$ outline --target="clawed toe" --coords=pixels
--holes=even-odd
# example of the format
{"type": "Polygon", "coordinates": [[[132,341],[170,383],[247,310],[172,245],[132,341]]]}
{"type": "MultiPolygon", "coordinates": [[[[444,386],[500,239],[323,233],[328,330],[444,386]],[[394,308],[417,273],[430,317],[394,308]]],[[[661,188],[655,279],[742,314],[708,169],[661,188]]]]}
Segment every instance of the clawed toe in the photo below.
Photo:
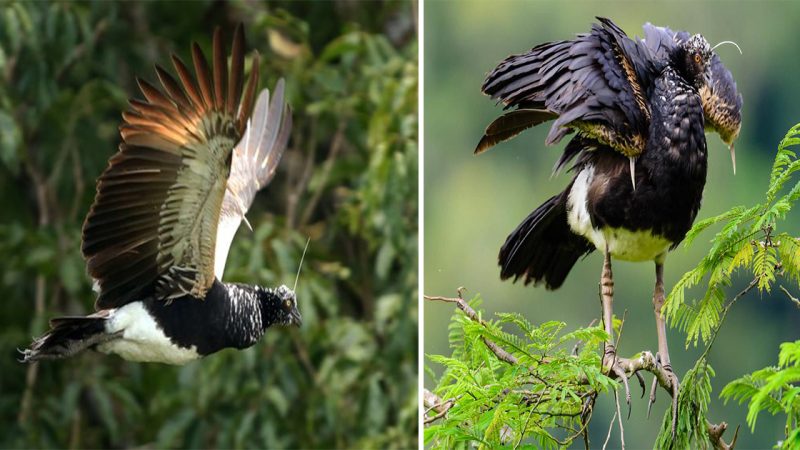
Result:
{"type": "Polygon", "coordinates": [[[603,360],[604,367],[608,368],[609,372],[614,374],[616,378],[618,378],[622,381],[625,391],[625,398],[628,409],[627,417],[630,418],[631,412],[631,395],[628,380],[627,372],[618,359],[614,347],[610,345],[606,347],[603,360]]]}
{"type": "MultiPolygon", "coordinates": [[[[661,355],[656,352],[655,359],[656,367],[663,371],[669,381],[672,397],[672,437],[674,438],[676,432],[678,407],[679,381],[677,376],[674,372],[669,362],[662,364],[661,355]]],[[[656,399],[656,390],[658,386],[658,381],[657,377],[654,377],[652,385],[648,407],[648,417],[649,419],[650,410],[656,399]]]]}
{"type": "Polygon", "coordinates": [[[670,366],[666,365],[664,367],[670,379],[672,387],[672,437],[674,438],[676,434],[677,421],[678,407],[679,383],[678,378],[672,370],[670,366]]]}

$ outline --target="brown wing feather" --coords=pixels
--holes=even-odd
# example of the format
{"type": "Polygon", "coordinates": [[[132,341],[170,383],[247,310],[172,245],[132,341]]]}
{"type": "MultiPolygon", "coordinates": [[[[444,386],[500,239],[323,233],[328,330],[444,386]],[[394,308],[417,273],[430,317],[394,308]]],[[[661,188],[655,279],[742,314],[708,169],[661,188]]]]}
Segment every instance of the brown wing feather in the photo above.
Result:
{"type": "Polygon", "coordinates": [[[535,47],[526,53],[510,56],[500,63],[487,77],[482,86],[482,91],[505,105],[506,109],[515,108],[543,113],[508,113],[490,126],[497,129],[493,135],[489,128],[476,149],[477,154],[495,144],[515,136],[525,129],[551,119],[555,119],[545,144],[555,144],[568,134],[576,130],[607,144],[628,156],[637,156],[643,151],[649,119],[649,114],[634,66],[626,52],[626,45],[634,45],[625,33],[609,20],[599,18],[601,23],[593,25],[590,33],[578,35],[575,40],[550,42],[535,47]]]}
{"type": "MultiPolygon", "coordinates": [[[[98,180],[96,198],[84,224],[82,249],[90,275],[97,280],[100,292],[96,304],[97,309],[118,307],[134,300],[150,296],[161,299],[170,299],[189,294],[202,298],[214,279],[214,254],[217,226],[230,168],[233,148],[243,134],[245,121],[240,113],[245,107],[248,112],[252,105],[252,94],[246,95],[242,101],[242,75],[244,64],[244,36],[240,26],[234,36],[230,79],[220,31],[215,30],[213,48],[213,68],[210,69],[197,43],[192,46],[192,58],[197,81],[179,58],[172,57],[178,79],[156,65],[156,73],[161,86],[157,87],[143,80],[137,80],[146,100],[131,100],[131,110],[124,113],[120,132],[123,142],[98,180]]],[[[258,79],[257,73],[250,76],[246,92],[253,92],[258,79]]]]}

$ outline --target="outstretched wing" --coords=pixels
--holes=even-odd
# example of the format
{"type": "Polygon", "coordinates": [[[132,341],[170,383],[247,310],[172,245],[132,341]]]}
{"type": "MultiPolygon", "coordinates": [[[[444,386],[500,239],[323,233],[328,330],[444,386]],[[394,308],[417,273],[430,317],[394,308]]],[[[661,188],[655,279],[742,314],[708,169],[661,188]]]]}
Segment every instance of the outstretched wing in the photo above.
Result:
{"type": "Polygon", "coordinates": [[[160,67],[155,66],[162,90],[140,79],[139,84],[146,100],[131,100],[131,111],[125,112],[120,130],[123,142],[98,180],[96,197],[84,224],[82,249],[90,275],[95,279],[100,292],[95,305],[99,309],[118,307],[136,299],[151,296],[160,299],[171,299],[189,294],[201,298],[214,279],[214,251],[221,206],[230,169],[232,150],[241,137],[251,108],[258,79],[256,59],[243,97],[244,37],[241,25],[236,29],[232,50],[230,77],[219,29],[214,32],[212,70],[196,43],[191,49],[197,81],[179,57],[171,57],[181,83],[160,67]]]}
{"type": "MultiPolygon", "coordinates": [[[[711,82],[701,87],[699,92],[704,111],[706,129],[716,131],[726,143],[731,144],[738,136],[741,124],[741,110],[743,101],[730,71],[725,67],[717,53],[713,53],[709,69],[708,78],[711,82]]],[[[674,47],[690,38],[690,34],[685,31],[674,31],[667,27],[660,27],[647,23],[643,26],[644,34],[644,39],[639,41],[651,54],[654,61],[666,62],[674,47]]]]}
{"type": "Polygon", "coordinates": [[[584,135],[595,139],[614,148],[628,156],[636,156],[644,150],[650,115],[638,73],[649,68],[639,48],[610,19],[598,18],[601,24],[594,24],[590,33],[578,35],[576,39],[542,44],[523,54],[508,57],[488,75],[482,87],[484,93],[503,102],[506,108],[517,108],[491,123],[474,152],[479,153],[502,141],[510,138],[527,128],[551,119],[556,119],[547,138],[546,144],[556,143],[567,134],[577,129],[584,135]]]}
{"type": "Polygon", "coordinates": [[[276,85],[271,102],[269,91],[265,89],[260,94],[244,135],[234,150],[231,170],[222,204],[217,232],[215,256],[215,276],[221,280],[232,240],[253,200],[257,192],[270,182],[287,144],[292,125],[291,110],[284,100],[284,82],[281,78],[276,85]]]}

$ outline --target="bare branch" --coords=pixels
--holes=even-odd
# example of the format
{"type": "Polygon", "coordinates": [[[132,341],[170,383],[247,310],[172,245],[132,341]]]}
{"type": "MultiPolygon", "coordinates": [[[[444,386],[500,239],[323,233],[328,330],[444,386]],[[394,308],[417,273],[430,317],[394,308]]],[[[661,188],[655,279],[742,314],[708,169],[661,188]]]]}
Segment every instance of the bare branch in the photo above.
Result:
{"type": "Polygon", "coordinates": [[[797,308],[800,308],[800,299],[797,298],[791,295],[791,294],[784,286],[780,285],[779,286],[779,287],[789,299],[789,300],[793,302],[797,308]]]}

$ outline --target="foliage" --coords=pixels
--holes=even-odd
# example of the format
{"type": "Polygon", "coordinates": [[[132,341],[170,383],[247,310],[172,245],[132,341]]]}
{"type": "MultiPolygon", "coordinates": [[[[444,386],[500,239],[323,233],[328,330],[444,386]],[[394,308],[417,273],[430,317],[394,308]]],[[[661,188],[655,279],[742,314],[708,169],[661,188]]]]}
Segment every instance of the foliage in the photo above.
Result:
{"type": "Polygon", "coordinates": [[[4,206],[0,223],[0,283],[5,297],[0,312],[0,447],[237,447],[415,447],[417,435],[417,304],[417,51],[410,2],[376,3],[355,11],[344,3],[242,3],[7,2],[0,5],[0,197],[4,206]],[[16,349],[45,330],[48,317],[91,312],[93,297],[80,254],[80,226],[94,195],[93,184],[119,141],[117,127],[127,97],[136,96],[135,75],[153,81],[152,63],[168,67],[170,51],[185,59],[192,39],[208,50],[212,28],[221,24],[226,35],[239,20],[244,22],[249,47],[261,52],[262,87],[271,87],[280,76],[287,80],[287,95],[295,113],[293,135],[274,182],[258,196],[247,217],[255,231],[242,228],[233,243],[224,279],[269,285],[293,283],[306,237],[312,239],[296,291],[305,322],[300,329],[270,329],[261,343],[243,352],[227,351],[180,368],[127,362],[89,352],[68,360],[23,366],[15,361],[16,349]]]}
{"type": "MultiPolygon", "coordinates": [[[[591,407],[598,392],[613,390],[617,384],[601,373],[600,356],[594,350],[609,336],[599,327],[580,328],[563,334],[565,323],[547,322],[536,327],[519,314],[498,314],[498,319],[478,323],[460,312],[451,319],[450,332],[451,356],[427,355],[430,360],[446,367],[442,377],[438,380],[435,392],[440,398],[455,401],[441,422],[428,426],[425,431],[425,442],[436,448],[467,448],[473,442],[484,448],[533,442],[539,448],[555,448],[566,445],[580,437],[591,416],[591,407]],[[502,359],[485,344],[485,339],[495,343],[515,357],[518,364],[510,364],[502,359]],[[504,331],[511,326],[517,333],[504,331]]],[[[468,303],[477,307],[481,298],[474,298],[468,303]]]]}
{"type": "Polygon", "coordinates": [[[721,395],[725,400],[738,400],[740,404],[749,399],[747,421],[751,429],[755,429],[758,414],[762,411],[766,411],[774,415],[782,413],[787,416],[785,425],[786,439],[781,443],[781,447],[787,449],[795,449],[800,447],[800,341],[782,343],[779,355],[779,362],[777,367],[767,367],[744,376],[731,382],[722,390],[721,395]]]}

